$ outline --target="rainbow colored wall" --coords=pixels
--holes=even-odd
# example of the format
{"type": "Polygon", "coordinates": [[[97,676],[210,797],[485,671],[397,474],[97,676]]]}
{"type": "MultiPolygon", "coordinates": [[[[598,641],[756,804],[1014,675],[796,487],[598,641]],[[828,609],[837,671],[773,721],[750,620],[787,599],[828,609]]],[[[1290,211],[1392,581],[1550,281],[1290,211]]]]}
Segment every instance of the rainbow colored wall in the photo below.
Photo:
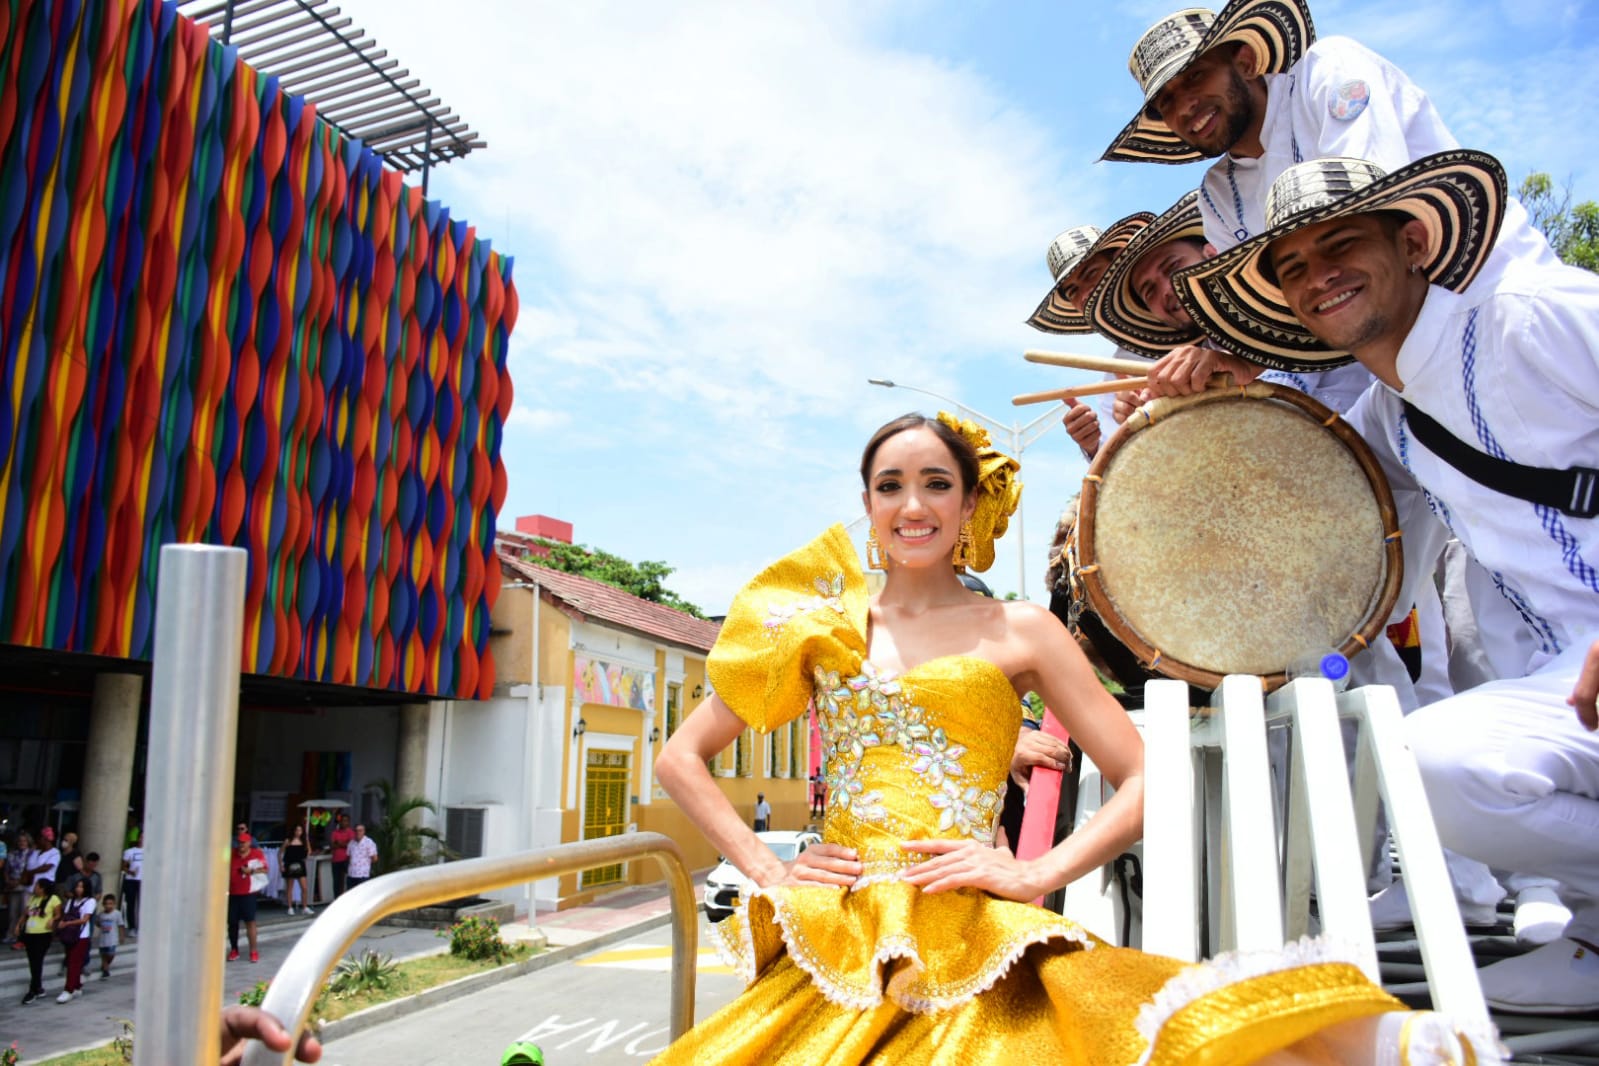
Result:
{"type": "Polygon", "coordinates": [[[500,586],[492,536],[507,482],[499,448],[511,397],[506,344],[518,310],[509,260],[328,125],[168,6],[147,0],[0,0],[0,564],[0,641],[135,659],[151,656],[157,557],[162,543],[199,541],[242,546],[251,554],[244,651],[247,672],[470,699],[492,690],[489,611],[500,586]]]}

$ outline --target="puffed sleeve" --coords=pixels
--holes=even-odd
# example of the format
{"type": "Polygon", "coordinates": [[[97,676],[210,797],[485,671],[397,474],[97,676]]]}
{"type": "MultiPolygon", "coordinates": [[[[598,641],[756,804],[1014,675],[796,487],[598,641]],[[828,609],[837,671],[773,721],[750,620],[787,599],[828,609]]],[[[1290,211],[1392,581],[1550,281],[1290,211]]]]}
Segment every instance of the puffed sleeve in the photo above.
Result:
{"type": "Polygon", "coordinates": [[[853,669],[864,655],[868,591],[854,546],[841,526],[835,525],[814,541],[770,565],[745,586],[735,598],[707,662],[707,673],[715,693],[747,724],[765,733],[798,717],[806,710],[812,691],[812,675],[815,668],[853,669]]]}

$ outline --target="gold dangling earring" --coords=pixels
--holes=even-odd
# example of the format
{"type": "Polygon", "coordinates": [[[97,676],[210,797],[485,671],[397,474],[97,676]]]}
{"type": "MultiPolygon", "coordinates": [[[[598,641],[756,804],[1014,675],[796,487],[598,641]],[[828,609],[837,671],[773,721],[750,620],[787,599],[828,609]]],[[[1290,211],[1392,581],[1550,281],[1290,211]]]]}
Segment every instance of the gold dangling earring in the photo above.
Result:
{"type": "Polygon", "coordinates": [[[874,525],[869,530],[866,546],[867,564],[868,568],[875,570],[887,570],[887,561],[874,525]]]}
{"type": "Polygon", "coordinates": [[[970,519],[963,522],[952,558],[953,565],[958,568],[964,568],[970,566],[973,560],[973,542],[970,519]]]}

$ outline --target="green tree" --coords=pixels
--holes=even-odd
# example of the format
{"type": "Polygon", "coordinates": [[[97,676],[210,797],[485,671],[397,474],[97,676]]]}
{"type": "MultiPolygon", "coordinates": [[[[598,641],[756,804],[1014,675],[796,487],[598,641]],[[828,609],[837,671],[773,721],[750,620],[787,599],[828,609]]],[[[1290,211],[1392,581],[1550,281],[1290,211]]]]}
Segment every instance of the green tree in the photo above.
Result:
{"type": "Polygon", "coordinates": [[[378,850],[378,862],[384,872],[430,864],[440,858],[455,858],[455,854],[446,845],[445,838],[435,829],[414,824],[413,813],[424,810],[437,814],[438,807],[422,796],[399,797],[389,780],[382,779],[367,783],[367,788],[378,791],[383,813],[381,819],[366,829],[378,850]]]}
{"type": "Polygon", "coordinates": [[[539,544],[548,549],[548,555],[531,561],[559,571],[581,575],[612,585],[640,598],[679,610],[698,618],[705,617],[697,606],[683,599],[666,587],[664,582],[675,570],[663,562],[645,561],[636,564],[603,550],[540,538],[539,544]]]}
{"type": "Polygon", "coordinates": [[[1599,203],[1589,200],[1573,205],[1570,186],[1558,187],[1548,173],[1535,172],[1528,175],[1519,188],[1517,195],[1527,210],[1534,226],[1543,231],[1557,255],[1566,263],[1599,273],[1599,203]]]}

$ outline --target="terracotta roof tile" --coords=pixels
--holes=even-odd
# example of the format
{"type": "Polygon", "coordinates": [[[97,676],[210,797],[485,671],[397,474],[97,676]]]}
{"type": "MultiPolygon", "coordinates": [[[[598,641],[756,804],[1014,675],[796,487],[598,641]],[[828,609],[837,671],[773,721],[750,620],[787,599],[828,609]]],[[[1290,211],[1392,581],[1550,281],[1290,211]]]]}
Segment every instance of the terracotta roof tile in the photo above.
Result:
{"type": "Polygon", "coordinates": [[[529,546],[525,538],[507,538],[502,534],[497,536],[496,549],[504,570],[517,579],[535,581],[557,599],[586,618],[608,623],[669,643],[701,651],[709,651],[714,644],[720,629],[719,623],[699,619],[679,610],[638,597],[598,580],[553,569],[519,558],[517,553],[529,546]]]}

